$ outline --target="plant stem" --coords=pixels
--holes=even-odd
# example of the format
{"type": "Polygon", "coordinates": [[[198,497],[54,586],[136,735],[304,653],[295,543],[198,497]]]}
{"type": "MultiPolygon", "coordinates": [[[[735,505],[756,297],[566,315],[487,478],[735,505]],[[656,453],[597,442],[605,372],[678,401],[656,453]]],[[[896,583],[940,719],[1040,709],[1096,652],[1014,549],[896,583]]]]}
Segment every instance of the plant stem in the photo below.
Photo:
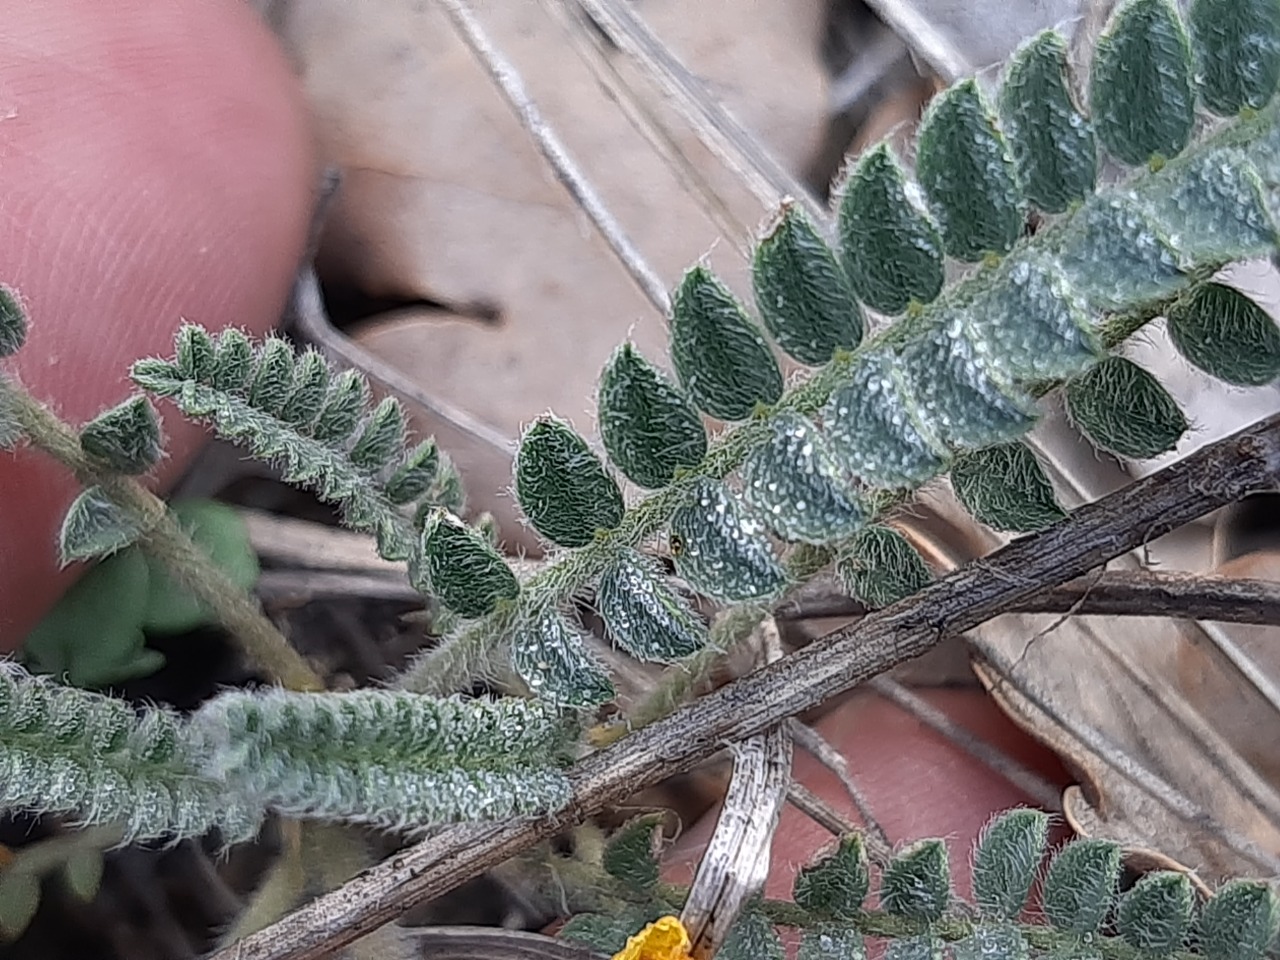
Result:
{"type": "Polygon", "coordinates": [[[0,377],[0,390],[6,394],[23,430],[34,445],[70,469],[83,485],[99,484],[114,502],[141,520],[147,532],[137,541],[140,548],[163,563],[174,578],[208,609],[239,644],[250,662],[288,689],[300,691],[324,690],[323,682],[245,592],[233,582],[194,543],[169,512],[164,502],[133,479],[109,471],[82,451],[77,432],[16,383],[0,377]]]}

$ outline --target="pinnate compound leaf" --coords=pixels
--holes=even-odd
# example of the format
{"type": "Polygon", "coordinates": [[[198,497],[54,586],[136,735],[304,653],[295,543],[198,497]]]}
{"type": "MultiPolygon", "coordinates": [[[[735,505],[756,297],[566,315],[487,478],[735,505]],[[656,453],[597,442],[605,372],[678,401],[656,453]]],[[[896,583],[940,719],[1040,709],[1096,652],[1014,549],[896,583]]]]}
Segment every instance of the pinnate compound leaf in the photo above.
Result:
{"type": "Polygon", "coordinates": [[[493,612],[499,601],[514,599],[519,593],[519,584],[510,567],[482,535],[470,529],[460,520],[443,509],[435,508],[426,517],[420,540],[420,554],[416,566],[415,587],[425,594],[435,597],[449,609],[464,617],[478,617],[493,612]]]}
{"type": "Polygon", "coordinates": [[[999,102],[1000,115],[1024,195],[1046,213],[1062,213],[1073,203],[1085,200],[1094,190],[1097,168],[1096,148],[1092,127],[1074,103],[1067,81],[1067,43],[1057,31],[1044,31],[1020,48],[1015,56],[1001,88],[999,102]]]}
{"type": "Polygon", "coordinates": [[[847,537],[864,524],[865,510],[846,492],[849,485],[842,479],[839,463],[828,449],[824,438],[810,421],[796,413],[785,411],[772,418],[770,439],[754,450],[742,467],[744,497],[749,506],[784,539],[819,544],[847,537]]]}
{"type": "Polygon", "coordinates": [[[1013,442],[984,448],[959,457],[953,465],[950,478],[958,499],[975,518],[996,530],[1018,532],[1037,531],[1064,518],[1066,514],[1056,501],[1050,481],[1034,454],[1023,442],[1013,442]]]}
{"type": "Polygon", "coordinates": [[[861,835],[852,834],[841,838],[832,852],[800,870],[795,878],[793,895],[796,903],[804,909],[824,918],[836,920],[852,920],[860,914],[869,889],[869,870],[865,848],[861,835]]]}
{"type": "Polygon", "coordinates": [[[1019,928],[1013,925],[999,925],[981,924],[976,926],[970,935],[952,943],[951,948],[953,960],[1026,960],[1030,957],[1029,947],[1019,928]]]}
{"type": "Polygon", "coordinates": [[[1090,78],[1091,111],[1098,137],[1113,156],[1130,165],[1142,165],[1156,157],[1167,159],[1177,156],[1187,144],[1194,122],[1194,91],[1192,83],[1192,57],[1187,33],[1171,0],[1130,0],[1120,6],[1098,42],[1090,78]]]}
{"type": "Polygon", "coordinates": [[[598,395],[598,419],[604,445],[612,461],[624,475],[641,487],[656,489],[669,484],[678,470],[695,467],[707,453],[706,430],[696,410],[685,395],[627,342],[612,355],[602,374],[598,395]]]}
{"type": "Polygon", "coordinates": [[[428,492],[436,481],[440,464],[440,454],[433,438],[420,443],[406,455],[388,479],[385,488],[387,498],[394,504],[401,505],[413,502],[428,492]]]}
{"type": "Polygon", "coordinates": [[[80,443],[85,452],[105,462],[111,469],[123,474],[142,474],[156,464],[162,452],[162,441],[158,418],[154,408],[145,396],[137,395],[98,415],[80,430],[80,443]]]}
{"type": "Polygon", "coordinates": [[[1008,259],[993,283],[965,307],[964,316],[970,339],[986,348],[990,364],[1008,381],[1028,381],[1064,378],[1081,372],[1098,360],[1101,348],[1090,322],[1087,305],[1073,288],[1059,265],[1050,258],[1027,253],[1008,259]]]}
{"type": "Polygon", "coordinates": [[[131,544],[146,532],[146,525],[133,513],[113,500],[101,486],[95,485],[86,489],[75,498],[63,520],[59,535],[59,556],[63,565],[76,561],[109,555],[131,544]]]}
{"type": "Polygon", "coordinates": [[[1265,882],[1241,879],[1230,881],[1210,899],[1201,912],[1196,929],[1197,947],[1207,960],[1260,960],[1275,942],[1280,925],[1280,902],[1274,889],[1265,882]]]}
{"type": "Polygon", "coordinates": [[[761,913],[748,907],[730,930],[716,956],[722,960],[784,960],[785,954],[781,941],[771,922],[761,913]]]}
{"type": "Polygon", "coordinates": [[[913,400],[904,387],[896,356],[887,351],[875,350],[856,357],[847,383],[834,391],[821,414],[829,442],[844,467],[870,485],[892,488],[914,488],[939,474],[945,468],[947,455],[940,442],[921,422],[913,400]]]}
{"type": "Polygon", "coordinates": [[[798,950],[797,960],[866,960],[866,948],[864,939],[861,934],[847,926],[836,924],[820,924],[804,929],[798,950]]]}
{"type": "Polygon", "coordinates": [[[758,404],[774,404],[783,392],[783,380],[777,362],[761,334],[732,293],[706,267],[698,266],[688,271],[674,294],[670,327],[672,359],[681,382],[699,408],[712,416],[729,421],[747,419],[758,404]]]}
{"type": "Polygon", "coordinates": [[[950,896],[950,879],[948,859],[944,841],[937,839],[924,839],[911,844],[894,857],[882,872],[880,896],[882,906],[888,913],[931,922],[940,919],[946,911],[950,896]]]}
{"type": "Polygon", "coordinates": [[[911,301],[927,304],[938,296],[944,281],[942,237],[927,213],[911,199],[905,174],[886,144],[881,144],[864,153],[845,183],[839,209],[838,226],[842,258],[855,294],[871,308],[891,316],[903,312],[911,301]]]}
{"type": "Polygon", "coordinates": [[[1280,377],[1280,328],[1265,310],[1238,289],[1219,283],[1206,283],[1196,287],[1188,296],[1169,310],[1167,318],[1170,337],[1178,351],[1190,362],[1210,375],[1229,383],[1244,386],[1262,386],[1280,377]]]}
{"type": "Polygon", "coordinates": [[[637,891],[651,890],[656,887],[659,877],[659,867],[656,853],[658,840],[664,817],[661,813],[641,815],[627,822],[610,838],[603,854],[602,865],[607,873],[637,891]]]}
{"type": "Polygon", "coordinates": [[[707,643],[707,631],[705,625],[670,587],[656,563],[631,549],[621,552],[601,576],[596,598],[596,606],[613,640],[631,655],[645,661],[672,662],[692,654],[707,643]]]}
{"type": "Polygon", "coordinates": [[[515,486],[521,508],[539,533],[561,546],[579,547],[591,542],[597,530],[611,530],[620,523],[625,509],[621,493],[616,483],[584,440],[563,421],[550,415],[537,420],[523,435],[515,462],[515,486]]]}
{"type": "Polygon", "coordinates": [[[1049,817],[1041,811],[1029,809],[1016,809],[998,816],[986,826],[976,846],[973,874],[974,899],[983,914],[1009,920],[1016,919],[1024,907],[1045,851],[1049,817]]]}
{"type": "Polygon", "coordinates": [[[1037,414],[1032,399],[998,383],[991,374],[989,362],[965,335],[963,314],[953,314],[925,331],[902,349],[900,359],[903,378],[915,401],[917,414],[928,430],[950,447],[961,450],[978,448],[1014,439],[1024,434],[1034,425],[1037,414]]]}
{"type": "Polygon", "coordinates": [[[748,601],[765,599],[776,595],[785,584],[785,575],[765,534],[763,525],[743,512],[736,498],[723,485],[702,477],[696,482],[687,501],[673,512],[670,528],[672,552],[678,573],[697,590],[709,596],[730,601],[748,601]]]}
{"type": "Polygon", "coordinates": [[[551,703],[568,707],[591,707],[607,702],[614,697],[615,691],[607,674],[588,651],[582,635],[565,617],[555,610],[547,610],[518,628],[512,643],[511,664],[536,696],[551,703]]]}
{"type": "Polygon", "coordinates": [[[1170,871],[1160,871],[1143,876],[1120,900],[1117,911],[1116,925],[1121,936],[1134,947],[1158,956],[1166,956],[1182,948],[1189,928],[1194,897],[1190,881],[1186,875],[1170,871]]]}
{"type": "Polygon", "coordinates": [[[1042,888],[1043,908],[1048,919],[1056,928],[1081,935],[1095,933],[1107,916],[1115,896],[1120,867],[1120,847],[1113,842],[1097,839],[1082,839],[1071,842],[1061,849],[1052,861],[1045,876],[1042,888]]]}
{"type": "Polygon", "coordinates": [[[1096,446],[1117,454],[1137,459],[1153,457],[1173,449],[1188,427],[1188,422],[1176,402],[1164,387],[1147,371],[1126,358],[1113,356],[1066,384],[1066,405],[1071,418],[1096,446]]]}
{"type": "Polygon", "coordinates": [[[856,534],[847,552],[837,563],[837,573],[849,594],[872,609],[887,606],[915,593],[932,581],[932,575],[917,551],[903,535],[889,527],[874,525],[863,529],[856,534]]]}
{"type": "Polygon", "coordinates": [[[755,250],[753,265],[754,298],[765,325],[780,347],[796,360],[817,367],[830,361],[837,349],[851,350],[858,346],[864,333],[864,317],[846,277],[835,256],[802,210],[790,202],[785,204],[776,223],[755,250]]]}
{"type": "Polygon", "coordinates": [[[24,345],[27,336],[28,324],[25,308],[15,289],[0,283],[0,357],[12,356],[24,345]]]}
{"type": "Polygon", "coordinates": [[[1003,254],[1010,250],[1022,231],[1024,219],[1013,160],[974,79],[964,79],[934,98],[922,119],[917,140],[917,178],[927,193],[940,226],[947,254],[973,263],[988,253],[1003,254]]]}
{"type": "Polygon", "coordinates": [[[1270,101],[1280,83],[1280,6],[1272,0],[1193,0],[1188,16],[1192,43],[1196,56],[1197,77],[1201,102],[1210,110],[1223,117],[1236,115],[1243,109],[1260,110],[1270,101]]]}
{"type": "Polygon", "coordinates": [[[1071,284],[1098,309],[1121,310],[1167,296],[1186,284],[1188,278],[1180,271],[1176,254],[1144,211],[1133,200],[1107,195],[1098,195],[1084,206],[1065,231],[1057,250],[1059,263],[1071,284]]]}

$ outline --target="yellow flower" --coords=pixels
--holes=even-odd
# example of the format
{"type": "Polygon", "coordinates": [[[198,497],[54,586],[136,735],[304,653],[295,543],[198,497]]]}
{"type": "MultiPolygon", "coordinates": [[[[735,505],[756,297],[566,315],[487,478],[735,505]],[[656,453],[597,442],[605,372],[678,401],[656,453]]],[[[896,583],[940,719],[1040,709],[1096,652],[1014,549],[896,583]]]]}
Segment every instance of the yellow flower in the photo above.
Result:
{"type": "Polygon", "coordinates": [[[690,940],[687,932],[678,918],[673,916],[665,916],[648,925],[639,933],[629,938],[626,946],[612,960],[690,960],[690,940]]]}

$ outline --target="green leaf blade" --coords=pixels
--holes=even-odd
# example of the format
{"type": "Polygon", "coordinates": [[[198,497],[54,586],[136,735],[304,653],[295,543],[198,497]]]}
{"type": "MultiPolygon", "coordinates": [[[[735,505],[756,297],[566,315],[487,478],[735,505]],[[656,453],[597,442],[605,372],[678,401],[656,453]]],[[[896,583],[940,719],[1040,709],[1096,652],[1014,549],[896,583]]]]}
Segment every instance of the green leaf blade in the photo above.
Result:
{"type": "Polygon", "coordinates": [[[708,637],[705,625],[667,584],[657,564],[635,551],[628,550],[622,552],[601,576],[596,598],[596,606],[612,637],[617,644],[637,659],[655,662],[673,662],[693,654],[706,645],[708,637]]]}
{"type": "Polygon", "coordinates": [[[1121,863],[1120,847],[1113,842],[1099,839],[1080,839],[1067,844],[1053,859],[1045,876],[1042,889],[1043,908],[1050,922],[1059,929],[1081,935],[1096,933],[1109,912],[1115,896],[1121,863]]]}
{"type": "Polygon", "coordinates": [[[1188,18],[1196,61],[1200,100],[1207,108],[1219,116],[1228,117],[1239,114],[1244,109],[1261,110],[1269,103],[1280,83],[1280,6],[1270,0],[1193,0],[1188,18]]]}
{"type": "Polygon", "coordinates": [[[893,604],[921,590],[934,579],[917,551],[903,535],[890,527],[874,525],[864,528],[855,535],[848,551],[837,563],[837,574],[849,594],[873,610],[893,604]]]}
{"type": "Polygon", "coordinates": [[[1163,386],[1147,371],[1125,358],[1113,356],[1066,384],[1066,404],[1069,416],[1096,446],[1116,454],[1136,459],[1151,458],[1174,449],[1189,425],[1177,403],[1163,386]]]}
{"type": "Polygon", "coordinates": [[[664,815],[658,813],[641,815],[626,822],[609,840],[602,856],[602,866],[609,875],[623,882],[630,888],[638,891],[655,889],[659,879],[659,867],[656,852],[664,815]]]}
{"type": "Polygon", "coordinates": [[[58,542],[60,560],[64,566],[75,561],[110,555],[130,545],[146,532],[147,526],[128,509],[116,503],[101,486],[94,485],[81,492],[69,507],[61,526],[58,542]]]}
{"type": "Polygon", "coordinates": [[[433,596],[460,616],[472,618],[490,614],[500,601],[513,599],[519,594],[520,586],[513,572],[493,547],[480,535],[443,509],[435,508],[426,518],[421,534],[415,587],[425,594],[433,596]]]}
{"type": "Polygon", "coordinates": [[[678,573],[700,592],[719,599],[735,601],[762,600],[776,595],[785,585],[786,578],[760,523],[742,512],[736,499],[722,485],[703,477],[694,486],[687,501],[674,512],[671,522],[671,547],[678,573]]]}
{"type": "Polygon", "coordinates": [[[157,463],[162,453],[162,441],[158,417],[154,408],[145,396],[137,395],[98,415],[80,430],[80,443],[85,452],[101,460],[114,471],[129,475],[144,473],[157,463]]]}
{"type": "Polygon", "coordinates": [[[1020,929],[1016,926],[1008,924],[997,925],[978,924],[970,935],[951,944],[953,960],[1029,960],[1030,949],[1020,929]]]}
{"type": "Polygon", "coordinates": [[[832,920],[853,920],[859,917],[869,890],[870,880],[869,869],[864,842],[860,836],[854,834],[840,838],[834,850],[799,871],[794,882],[794,900],[801,907],[821,917],[832,920]]]}
{"type": "Polygon", "coordinates": [[[1159,956],[1167,956],[1182,948],[1189,929],[1194,898],[1191,882],[1186,875],[1169,871],[1161,871],[1146,875],[1121,897],[1117,910],[1116,924],[1122,938],[1138,949],[1159,956]]]}
{"type": "Polygon", "coordinates": [[[830,361],[837,349],[853,350],[861,341],[866,323],[846,277],[835,256],[801,209],[787,202],[774,226],[756,248],[753,261],[753,288],[757,306],[766,327],[780,347],[799,362],[817,367],[830,361]]]}
{"type": "Polygon", "coordinates": [[[405,438],[405,424],[403,408],[397,399],[389,397],[379,402],[363,425],[349,453],[350,460],[360,469],[375,472],[384,468],[403,447],[405,438]]]}
{"type": "Polygon", "coordinates": [[[616,483],[584,440],[563,421],[546,415],[538,419],[523,435],[516,458],[515,469],[516,492],[521,508],[539,533],[561,546],[579,547],[591,542],[598,530],[613,530],[621,522],[625,509],[621,493],[616,483]]]}
{"type": "Polygon", "coordinates": [[[1265,310],[1239,290],[1219,283],[1205,283],[1193,290],[1188,298],[1170,310],[1167,315],[1169,336],[1180,354],[1199,369],[1227,383],[1243,386],[1262,386],[1280,378],[1280,328],[1265,310]]]}
{"type": "Polygon", "coordinates": [[[557,611],[545,611],[517,629],[512,645],[512,666],[536,696],[556,705],[575,708],[588,708],[610,701],[615,695],[613,685],[605,671],[590,654],[580,632],[557,611]]]}
{"type": "Polygon", "coordinates": [[[1280,899],[1269,885],[1260,881],[1240,879],[1228,882],[1205,904],[1197,924],[1196,935],[1197,943],[1206,960],[1260,960],[1275,942],[1280,926],[1280,899]]]}
{"type": "Polygon", "coordinates": [[[426,494],[436,482],[441,461],[440,453],[433,438],[420,443],[404,457],[386,482],[385,492],[387,497],[393,504],[402,505],[411,503],[426,494]]]}
{"type": "Polygon", "coordinates": [[[938,839],[924,839],[911,844],[899,853],[882,872],[880,898],[883,909],[892,914],[929,922],[940,920],[946,911],[951,895],[949,867],[945,843],[938,839]]]}
{"type": "Polygon", "coordinates": [[[697,266],[687,272],[674,295],[670,325],[672,358],[680,380],[697,406],[710,415],[726,421],[743,420],[750,416],[757,404],[771,405],[778,400],[783,390],[782,376],[776,360],[759,331],[730,291],[704,267],[697,266]]]}
{"type": "Polygon", "coordinates": [[[1031,532],[1040,530],[1064,518],[1067,514],[1058,504],[1048,477],[1033,453],[1024,443],[1014,442],[981,449],[958,458],[951,471],[951,482],[959,500],[975,518],[996,530],[1015,532],[1031,532]]]}
{"type": "Polygon", "coordinates": [[[996,817],[984,828],[976,847],[973,871],[974,900],[984,915],[1010,920],[1016,920],[1026,903],[1044,854],[1047,840],[1049,816],[1041,811],[1029,809],[1016,809],[996,817]]]}
{"type": "Polygon", "coordinates": [[[1126,164],[1139,167],[1155,158],[1172,159],[1187,145],[1194,122],[1194,95],[1190,43],[1178,13],[1169,0],[1130,0],[1119,7],[1097,45],[1090,83],[1091,111],[1098,137],[1112,155],[1126,164]]]}
{"type": "Polygon", "coordinates": [[[869,306],[890,316],[903,312],[911,302],[928,303],[938,297],[944,282],[943,242],[937,227],[926,213],[911,201],[904,171],[884,143],[863,154],[842,190],[838,226],[842,259],[856,296],[869,306]]]}
{"type": "Polygon", "coordinates": [[[1024,220],[1013,160],[974,79],[963,80],[934,98],[926,111],[917,137],[917,177],[929,198],[940,225],[947,254],[963,261],[976,262],[989,253],[1000,255],[1008,252],[1021,234],[1024,220]]]}
{"type": "Polygon", "coordinates": [[[1097,174],[1097,153],[1092,126],[1075,104],[1067,83],[1067,43],[1057,31],[1044,31],[1022,47],[1015,56],[1000,91],[999,110],[1023,192],[1028,199],[1046,213],[1060,213],[1093,193],[1097,174]]]}
{"type": "Polygon", "coordinates": [[[6,357],[17,353],[26,342],[28,330],[28,322],[25,308],[17,291],[7,285],[0,284],[0,357],[6,357]]]}

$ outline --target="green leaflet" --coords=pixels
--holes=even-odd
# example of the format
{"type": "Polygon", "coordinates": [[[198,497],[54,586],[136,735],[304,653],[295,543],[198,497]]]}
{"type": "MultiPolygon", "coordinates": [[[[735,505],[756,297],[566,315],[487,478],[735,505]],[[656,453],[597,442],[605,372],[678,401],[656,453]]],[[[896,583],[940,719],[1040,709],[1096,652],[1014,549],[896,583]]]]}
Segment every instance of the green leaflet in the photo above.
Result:
{"type": "Polygon", "coordinates": [[[1194,895],[1190,881],[1186,875],[1170,871],[1160,871],[1143,876],[1120,900],[1117,911],[1116,924],[1121,936],[1136,948],[1163,956],[1182,948],[1189,928],[1194,895]]]}
{"type": "Polygon", "coordinates": [[[132,512],[117,504],[101,486],[93,485],[79,494],[68,509],[61,526],[58,543],[60,560],[64,566],[74,561],[109,555],[129,545],[146,532],[146,528],[132,512]]]}
{"type": "Polygon", "coordinates": [[[0,357],[10,356],[18,351],[26,341],[28,326],[25,310],[20,297],[15,290],[5,284],[0,284],[0,357]]]}
{"type": "Polygon", "coordinates": [[[249,339],[240,329],[228,328],[219,335],[215,349],[214,367],[210,379],[210,384],[220,390],[237,390],[243,388],[253,370],[253,348],[249,339]]]}
{"type": "Polygon", "coordinates": [[[645,661],[669,662],[681,659],[701,649],[707,642],[706,626],[667,584],[666,579],[655,562],[632,550],[623,550],[602,574],[596,597],[596,606],[613,639],[632,656],[645,661]]]}
{"type": "Polygon", "coordinates": [[[337,442],[345,440],[354,430],[368,402],[369,396],[369,387],[362,375],[353,370],[345,370],[335,377],[329,387],[319,413],[310,430],[311,435],[321,442],[337,442]]]}
{"type": "Polygon", "coordinates": [[[837,574],[848,593],[871,609],[875,609],[892,604],[919,591],[932,582],[932,575],[917,551],[899,532],[889,527],[873,525],[866,527],[857,533],[846,553],[837,563],[837,574]]]}
{"type": "Polygon", "coordinates": [[[775,556],[762,524],[743,514],[736,498],[723,485],[701,477],[692,489],[689,499],[673,513],[671,524],[671,548],[678,574],[703,594],[727,601],[750,601],[773,597],[785,584],[785,575],[775,556]]]}
{"type": "Polygon", "coordinates": [[[1024,196],[1047,213],[1060,213],[1093,193],[1096,179],[1097,159],[1092,126],[1076,107],[1067,83],[1067,43],[1057,31],[1044,31],[1020,48],[1012,61],[1000,91],[999,111],[1024,196]]]}
{"type": "Polygon", "coordinates": [[[1156,300],[1176,291],[1188,281],[1180,270],[1176,255],[1148,217],[1133,201],[1110,195],[1098,195],[1084,206],[1063,234],[1057,252],[1059,262],[1070,283],[1096,307],[1105,310],[1121,310],[1156,300]]]}
{"type": "Polygon", "coordinates": [[[861,836],[855,834],[841,837],[834,850],[799,871],[794,882],[793,897],[799,906],[822,917],[834,920],[852,920],[860,916],[869,888],[869,869],[864,843],[861,836]]]}
{"type": "Polygon", "coordinates": [[[939,222],[947,254],[964,261],[979,261],[987,253],[1004,254],[1010,250],[1022,231],[1024,221],[1014,163],[976,82],[972,78],[961,81],[934,98],[924,114],[917,138],[917,178],[927,194],[939,222]]]}
{"type": "Polygon", "coordinates": [[[609,875],[623,882],[632,890],[651,890],[656,888],[659,878],[659,866],[657,858],[657,844],[665,815],[661,813],[651,813],[636,817],[626,823],[611,836],[602,855],[602,866],[609,875]]]}
{"type": "Polygon", "coordinates": [[[1180,353],[1190,362],[1210,375],[1229,383],[1244,386],[1262,386],[1280,377],[1280,330],[1267,312],[1239,290],[1219,283],[1206,283],[1196,287],[1187,297],[1169,310],[1167,317],[1170,338],[1180,353]]]}
{"type": "Polygon", "coordinates": [[[200,327],[192,324],[184,324],[179,329],[175,337],[175,362],[179,376],[183,379],[209,380],[217,370],[214,343],[207,331],[200,327]]]}
{"type": "Polygon", "coordinates": [[[433,596],[450,609],[464,617],[480,617],[493,611],[500,600],[514,599],[521,589],[514,574],[494,548],[478,533],[468,528],[460,519],[437,507],[427,517],[423,526],[413,585],[426,595],[433,596]]]}
{"type": "Polygon", "coordinates": [[[608,702],[616,693],[609,677],[590,654],[579,631],[556,610],[546,610],[531,621],[518,627],[512,642],[511,661],[516,671],[538,698],[560,706],[585,708],[608,702]]]}
{"type": "Polygon", "coordinates": [[[902,377],[915,400],[919,418],[942,442],[955,449],[973,449],[1013,439],[1025,433],[1036,421],[1036,407],[1031,399],[999,384],[991,375],[983,354],[964,336],[963,313],[944,318],[903,347],[900,356],[902,377]]]}
{"type": "Polygon", "coordinates": [[[308,348],[297,360],[291,388],[280,408],[279,415],[282,420],[303,427],[309,426],[318,416],[328,390],[330,371],[327,360],[317,351],[308,348]]]}
{"type": "Polygon", "coordinates": [[[1081,372],[1097,360],[1101,349],[1089,318],[1087,306],[1072,287],[1059,265],[1050,258],[1028,252],[1008,258],[991,284],[965,307],[964,317],[970,340],[986,348],[990,365],[1006,380],[1034,381],[1064,378],[1081,372]]]}
{"type": "Polygon", "coordinates": [[[783,380],[777,362],[759,331],[730,291],[704,267],[698,266],[687,271],[673,298],[670,328],[672,358],[681,382],[700,409],[717,418],[730,421],[747,419],[758,404],[774,404],[782,394],[783,380]]]}
{"type": "Polygon", "coordinates": [[[665,905],[654,905],[647,907],[626,904],[616,913],[607,914],[591,913],[580,913],[570,919],[560,930],[558,936],[567,940],[587,945],[599,953],[610,956],[622,950],[630,937],[668,911],[665,905]]]}
{"type": "Polygon", "coordinates": [[[1169,167],[1148,181],[1138,195],[1156,228],[1188,264],[1222,263],[1270,254],[1276,246],[1276,229],[1264,198],[1263,186],[1256,170],[1239,151],[1221,148],[1169,167]]]}
{"type": "Polygon", "coordinates": [[[1275,941],[1280,925],[1280,903],[1274,890],[1266,882],[1240,879],[1227,882],[1204,906],[1197,927],[1197,943],[1206,960],[1261,960],[1269,946],[1275,941]]]}
{"type": "Polygon", "coordinates": [[[21,423],[21,419],[13,389],[4,378],[0,375],[0,450],[14,450],[25,435],[21,423]]]}
{"type": "Polygon", "coordinates": [[[730,930],[721,948],[715,955],[722,960],[784,960],[785,954],[782,944],[771,922],[760,912],[748,906],[730,930]]]}
{"type": "Polygon", "coordinates": [[[940,919],[945,912],[950,898],[950,874],[945,844],[940,839],[924,839],[911,844],[898,853],[882,872],[880,897],[882,906],[889,913],[931,922],[940,919]]]}
{"type": "Polygon", "coordinates": [[[910,199],[905,174],[887,146],[883,143],[864,153],[848,178],[840,202],[838,227],[842,258],[855,294],[870,307],[891,316],[903,312],[912,300],[925,304],[938,297],[944,281],[942,237],[928,215],[910,199]]]}
{"type": "Polygon", "coordinates": [[[543,416],[524,432],[515,461],[515,487],[520,506],[537,531],[562,547],[579,547],[590,543],[598,530],[611,530],[620,523],[625,510],[621,493],[616,483],[584,440],[563,421],[551,416],[543,416]]]}
{"type": "Polygon", "coordinates": [[[981,449],[957,458],[950,475],[952,485],[959,500],[975,518],[996,530],[1019,532],[1038,531],[1067,516],[1056,501],[1051,483],[1032,451],[1023,442],[1011,442],[981,449]]]}
{"type": "Polygon", "coordinates": [[[40,905],[41,879],[39,875],[25,871],[7,871],[0,874],[0,942],[17,940],[33,919],[40,905]]]}
{"type": "Polygon", "coordinates": [[[925,429],[903,384],[896,357],[887,350],[875,350],[856,357],[847,383],[833,392],[821,414],[827,438],[843,466],[870,485],[892,488],[915,488],[942,472],[946,464],[946,452],[938,439],[925,429]]]}
{"type": "MultiPolygon", "coordinates": [[[[276,337],[269,337],[261,346],[255,367],[249,382],[248,400],[251,405],[274,415],[280,414],[289,398],[293,385],[295,358],[292,346],[284,340],[276,337]]],[[[211,377],[217,373],[216,353],[211,377]]]]}
{"type": "Polygon", "coordinates": [[[1121,863],[1119,846],[1109,840],[1081,839],[1069,843],[1053,859],[1044,878],[1042,889],[1043,910],[1054,927],[1082,935],[1095,933],[1108,913],[1114,896],[1121,863]]]}
{"type": "Polygon", "coordinates": [[[866,952],[864,939],[858,932],[848,927],[837,924],[821,924],[805,929],[798,949],[797,960],[865,960],[866,952]]]}
{"type": "Polygon", "coordinates": [[[828,363],[837,349],[853,350],[861,342],[865,321],[848,281],[835,256],[802,210],[789,202],[784,205],[777,222],[756,248],[753,261],[753,283],[755,300],[764,324],[780,347],[795,359],[812,367],[828,363]]]}
{"type": "Polygon", "coordinates": [[[706,430],[697,412],[684,395],[627,342],[614,353],[603,371],[598,392],[598,421],[604,445],[613,463],[631,480],[643,488],[658,489],[670,483],[678,470],[695,467],[705,456],[707,448],[706,430]]]}
{"type": "Polygon", "coordinates": [[[984,915],[1014,921],[1021,913],[1037,875],[1046,845],[1049,817],[1041,811],[1029,809],[1015,809],[998,816],[984,828],[976,847],[973,868],[974,900],[984,915]]]}
{"type": "Polygon", "coordinates": [[[1188,37],[1177,12],[1169,0],[1129,0],[1117,9],[1105,33],[1099,38],[1090,78],[1091,112],[1098,137],[1111,154],[1128,165],[1143,165],[1155,158],[1169,159],[1178,155],[1187,144],[1194,122],[1194,92],[1192,84],[1192,58],[1188,37]]]}
{"type": "Polygon", "coordinates": [[[82,450],[101,460],[114,471],[126,474],[142,474],[155,465],[163,451],[159,422],[154,408],[145,396],[137,395],[99,414],[82,428],[79,437],[82,450]]]}
{"type": "Polygon", "coordinates": [[[1207,108],[1221,116],[1234,116],[1244,109],[1260,110],[1269,103],[1280,82],[1280,6],[1272,0],[1193,0],[1188,18],[1196,60],[1200,99],[1207,108]]]}
{"type": "Polygon", "coordinates": [[[1026,960],[1030,955],[1029,948],[1019,928],[1013,925],[998,925],[978,924],[970,935],[951,944],[952,957],[956,960],[1026,960]]]}
{"type": "Polygon", "coordinates": [[[389,464],[394,456],[403,449],[405,438],[405,423],[403,410],[398,400],[390,396],[379,402],[361,428],[349,453],[350,460],[359,468],[372,471],[381,470],[389,464]]]}
{"type": "Polygon", "coordinates": [[[411,503],[428,492],[436,481],[442,459],[433,438],[420,443],[404,457],[387,481],[385,491],[388,500],[399,505],[411,503]]]}
{"type": "Polygon", "coordinates": [[[1095,445],[1117,454],[1137,459],[1151,458],[1173,449],[1188,427],[1186,418],[1168,391],[1147,371],[1125,358],[1113,355],[1084,374],[1068,382],[1065,393],[1067,410],[1073,420],[1095,445]]]}
{"type": "Polygon", "coordinates": [[[785,411],[772,418],[770,439],[755,449],[742,466],[743,496],[747,503],[782,539],[818,544],[828,543],[848,536],[861,527],[865,519],[865,511],[846,491],[849,485],[842,478],[839,463],[827,448],[826,441],[809,420],[791,411],[785,411]]]}

